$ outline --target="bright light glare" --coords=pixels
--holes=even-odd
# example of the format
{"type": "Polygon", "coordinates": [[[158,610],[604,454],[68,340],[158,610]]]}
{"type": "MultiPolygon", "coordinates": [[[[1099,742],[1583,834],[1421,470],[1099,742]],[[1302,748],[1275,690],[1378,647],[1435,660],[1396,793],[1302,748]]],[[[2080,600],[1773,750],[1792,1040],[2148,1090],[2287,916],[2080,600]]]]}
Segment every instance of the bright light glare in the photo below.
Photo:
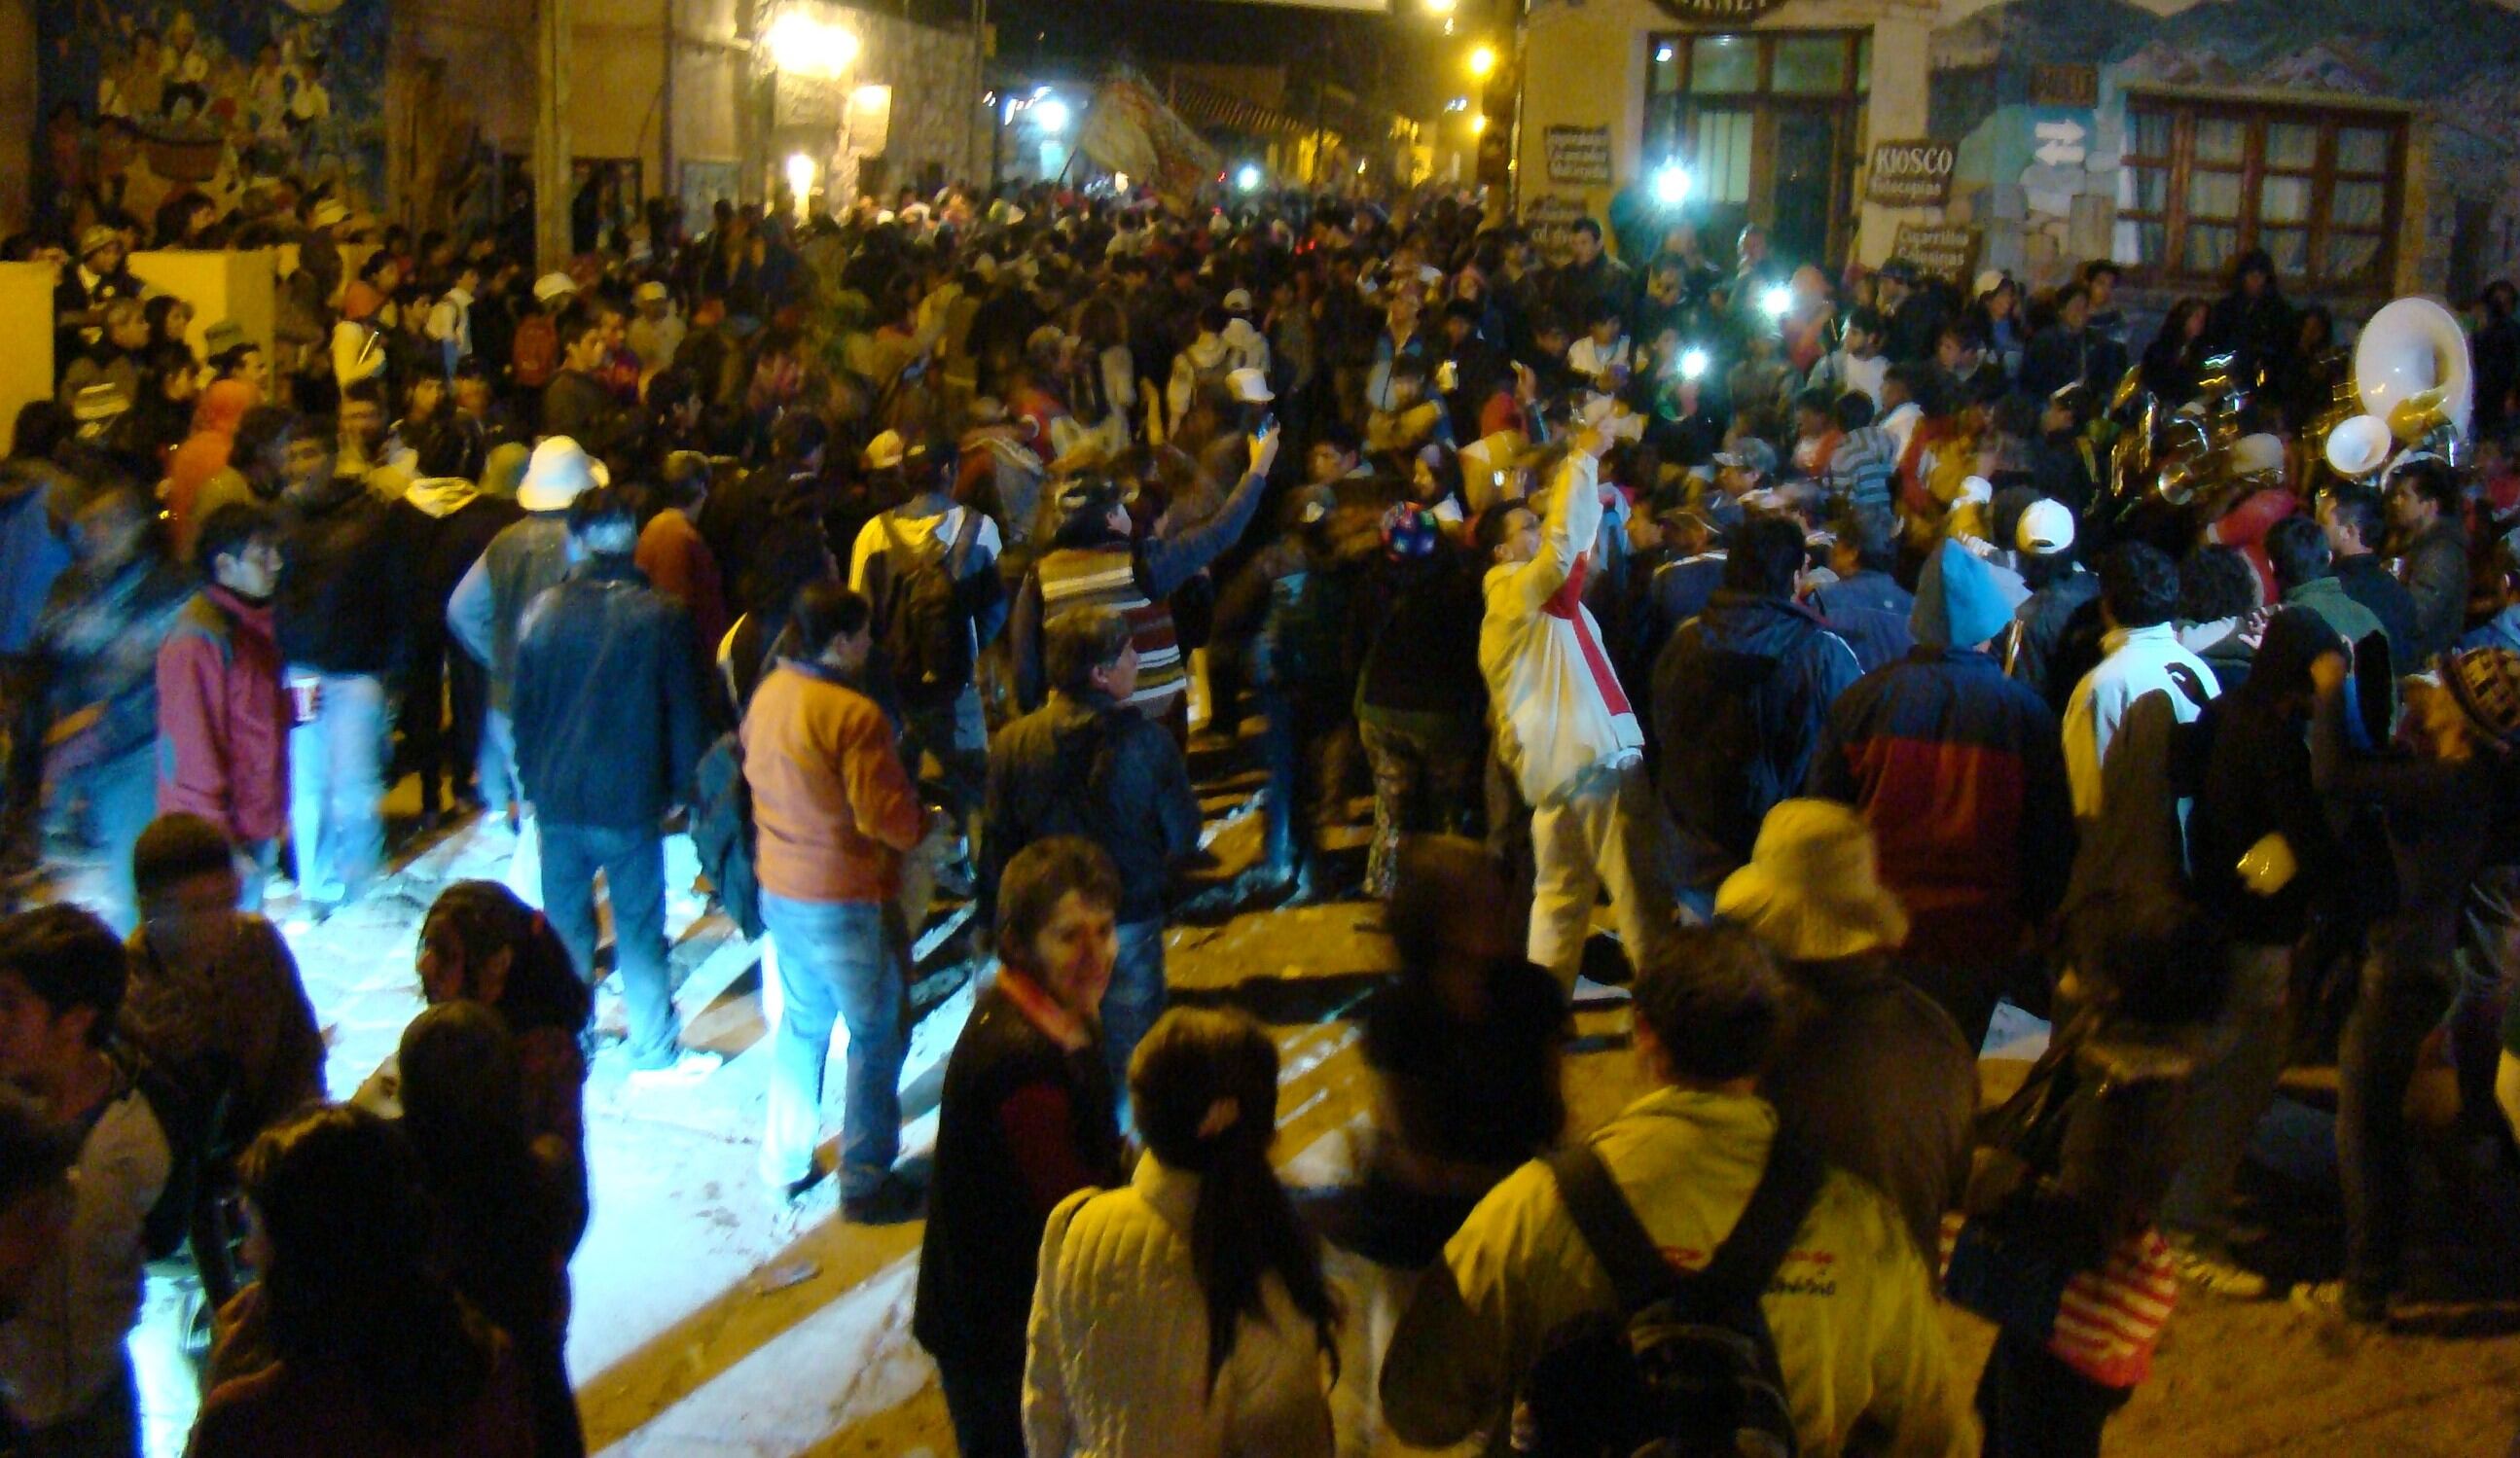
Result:
{"type": "Polygon", "coordinates": [[[1491,46],[1481,45],[1472,50],[1468,58],[1468,68],[1471,76],[1484,78],[1493,72],[1498,63],[1498,55],[1491,46]]]}
{"type": "Polygon", "coordinates": [[[1035,123],[1045,134],[1056,135],[1063,133],[1071,118],[1070,110],[1066,103],[1056,98],[1041,100],[1032,110],[1035,123]]]}
{"type": "Polygon", "coordinates": [[[1429,14],[1440,16],[1449,16],[1457,9],[1457,0],[1426,0],[1426,8],[1429,14]]]}
{"type": "Polygon", "coordinates": [[[772,25],[765,39],[775,67],[784,71],[835,77],[844,74],[861,50],[858,36],[843,27],[822,23],[804,12],[792,10],[784,13],[772,25]]]}
{"type": "Polygon", "coordinates": [[[1263,179],[1261,170],[1255,165],[1246,164],[1238,171],[1236,180],[1238,188],[1246,193],[1257,191],[1263,179]]]}
{"type": "Polygon", "coordinates": [[[786,176],[790,194],[801,206],[812,192],[817,171],[814,159],[802,153],[790,155],[786,163],[786,176]]]}
{"type": "Polygon", "coordinates": [[[1793,292],[1789,287],[1782,285],[1770,287],[1761,296],[1762,309],[1771,317],[1781,318],[1792,311],[1794,301],[1793,292]]]}
{"type": "Polygon", "coordinates": [[[1680,373],[1684,379],[1698,379],[1704,376],[1710,365],[1710,357],[1704,349],[1692,347],[1684,352],[1680,360],[1680,373]]]}
{"type": "Polygon", "coordinates": [[[1486,129],[1489,119],[1483,114],[1475,114],[1469,118],[1469,129],[1473,136],[1482,135],[1486,129]]]}
{"type": "Polygon", "coordinates": [[[1131,190],[1131,181],[1127,173],[1117,172],[1112,175],[1112,186],[1115,193],[1126,194],[1131,190]]]}
{"type": "Polygon", "coordinates": [[[1665,206],[1678,206],[1686,200],[1692,187],[1692,179],[1687,169],[1676,164],[1663,166],[1654,174],[1653,187],[1656,199],[1665,206]]]}
{"type": "Polygon", "coordinates": [[[1656,50],[1654,59],[1659,64],[1668,64],[1674,59],[1675,53],[1674,48],[1669,46],[1662,46],[1656,50]]]}

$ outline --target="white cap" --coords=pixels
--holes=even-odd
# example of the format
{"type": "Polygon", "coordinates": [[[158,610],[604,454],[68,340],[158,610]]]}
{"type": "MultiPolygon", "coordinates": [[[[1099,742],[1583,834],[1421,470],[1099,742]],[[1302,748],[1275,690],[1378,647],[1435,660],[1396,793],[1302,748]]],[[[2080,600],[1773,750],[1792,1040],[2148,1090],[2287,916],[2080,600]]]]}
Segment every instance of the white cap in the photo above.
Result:
{"type": "Polygon", "coordinates": [[[1231,313],[1247,313],[1253,309],[1253,298],[1248,289],[1238,287],[1228,291],[1222,301],[1222,307],[1231,313]]]}
{"type": "Polygon", "coordinates": [[[1228,385],[1235,399],[1240,403],[1250,404],[1267,403],[1275,398],[1263,372],[1256,369],[1237,369],[1228,375],[1228,385]]]}
{"type": "Polygon", "coordinates": [[[1981,272],[1975,279],[1972,298],[1981,298],[1995,291],[2010,277],[2001,270],[1989,269],[1981,272]]]}
{"type": "Polygon", "coordinates": [[[2076,524],[2073,512],[2063,503],[2050,499],[2040,499],[2025,508],[2016,529],[2015,542],[2020,551],[2043,556],[2054,555],[2070,549],[2076,541],[2076,524]]]}
{"type": "Polygon", "coordinates": [[[583,492],[603,483],[604,471],[572,437],[554,435],[534,447],[517,492],[517,503],[528,511],[553,511],[566,508],[583,492]]]}
{"type": "Polygon", "coordinates": [[[871,440],[864,453],[864,464],[871,469],[887,469],[900,465],[907,454],[906,442],[899,432],[887,429],[871,440]]]}
{"type": "Polygon", "coordinates": [[[1957,497],[1952,505],[1956,508],[1964,505],[1985,505],[1991,503],[1994,494],[1992,484],[1982,476],[1971,475],[1965,478],[1957,497]]]}
{"type": "Polygon", "coordinates": [[[649,281],[638,286],[633,296],[638,302],[664,301],[669,297],[669,290],[663,283],[656,281],[649,281]]]}
{"type": "Polygon", "coordinates": [[[533,292],[537,300],[547,305],[560,298],[572,295],[578,290],[575,281],[566,273],[555,271],[539,278],[533,286],[533,292]]]}

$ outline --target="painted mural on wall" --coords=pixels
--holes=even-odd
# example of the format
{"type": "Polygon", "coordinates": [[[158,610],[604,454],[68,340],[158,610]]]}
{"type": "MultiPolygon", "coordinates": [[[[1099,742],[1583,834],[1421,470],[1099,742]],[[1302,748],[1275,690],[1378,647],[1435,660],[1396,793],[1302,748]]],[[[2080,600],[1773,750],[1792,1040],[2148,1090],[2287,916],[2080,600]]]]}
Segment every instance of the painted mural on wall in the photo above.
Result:
{"type": "Polygon", "coordinates": [[[2456,291],[2520,271],[2520,13],[2485,0],[2209,0],[2167,17],[2124,0],[2013,0],[1938,30],[1933,37],[1929,132],[1960,146],[1954,210],[1989,230],[1989,262],[2039,279],[2082,258],[2131,251],[2113,221],[2123,184],[2118,161],[2126,149],[2124,96],[2129,87],[2160,86],[2287,93],[2306,102],[2322,93],[2408,103],[2430,125],[2428,249],[2416,270],[2429,288],[2456,291]],[[2097,74],[2096,96],[2086,106],[2053,106],[2039,70],[2089,66],[2097,74]]]}
{"type": "Polygon", "coordinates": [[[382,190],[384,142],[383,95],[388,25],[387,0],[37,0],[40,110],[38,205],[50,225],[76,228],[108,210],[129,214],[154,234],[160,207],[192,191],[202,193],[226,216],[248,199],[324,191],[356,211],[376,209],[382,190]]]}

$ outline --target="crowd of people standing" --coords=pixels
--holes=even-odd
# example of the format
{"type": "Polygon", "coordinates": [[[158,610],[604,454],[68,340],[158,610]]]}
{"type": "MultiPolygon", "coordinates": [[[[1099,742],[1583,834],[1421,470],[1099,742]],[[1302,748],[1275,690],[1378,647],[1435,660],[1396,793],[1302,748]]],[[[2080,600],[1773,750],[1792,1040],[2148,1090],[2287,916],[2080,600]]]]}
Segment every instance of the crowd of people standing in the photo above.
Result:
{"type": "MultiPolygon", "coordinates": [[[[665,836],[687,827],[728,917],[765,943],[775,1039],[760,1177],[783,1208],[832,1182],[845,1220],[926,1219],[916,1318],[966,1453],[1369,1452],[1378,1436],[1586,1454],[1728,1423],[1819,1451],[2087,1453],[2148,1367],[2177,1292],[2268,1294],[2234,1217],[2234,1178],[2288,1063],[2336,1056],[2347,1262],[2313,1298],[2376,1324],[2408,1283],[2427,1165],[2507,1158],[2520,1009],[2508,1019],[2510,868],[2520,862],[2520,488],[2501,450],[2407,456],[2374,483],[2323,475],[2310,432],[2337,384],[2332,318],[2289,305],[2265,255],[2242,256],[2221,301],[2182,300],[2139,353],[2105,259],[2031,297],[2014,279],[1783,265],[1752,227],[1719,263],[1685,218],[1617,256],[1590,219],[1543,239],[1446,196],[1397,207],[1295,196],[1190,213],[1145,198],[950,191],[806,218],[736,205],[535,278],[494,239],[358,235],[337,203],[275,221],[300,248],[268,344],[140,286],[110,219],[62,249],[58,396],[22,411],[0,477],[11,886],[42,902],[48,844],[103,862],[103,892],[0,920],[1,1453],[135,1452],[128,1331],[143,1259],[180,1249],[230,1276],[194,1453],[577,1453],[566,1268],[591,1208],[580,1087],[599,1055],[653,1095],[711,1077],[719,1055],[684,1043],[667,961],[665,836]],[[1248,1017],[1168,1004],[1164,932],[1181,876],[1207,862],[1190,749],[1252,754],[1266,780],[1253,900],[1375,899],[1400,966],[1359,1013],[1377,1096],[1351,1179],[1296,1198],[1274,1173],[1278,1051],[1248,1017]],[[387,789],[415,775],[424,832],[466,814],[518,846],[510,883],[462,882],[431,906],[416,955],[428,1010],[354,1098],[328,1105],[315,1019],[265,897],[317,921],[372,893],[388,866],[387,789]],[[944,905],[970,902],[983,987],[947,1066],[932,1180],[900,1162],[913,949],[944,905]],[[2128,375],[2171,412],[2201,397],[2235,420],[2231,480],[2176,510],[2120,489],[2110,397],[2128,375]],[[1741,1337],[1725,1406],[1674,1399],[1650,1367],[1568,1358],[1589,1317],[1675,1304],[1741,1337]],[[1645,1097],[1572,1139],[1560,1078],[1584,973],[1630,984],[1645,1097]],[[1981,1119],[1975,1056],[2004,999],[2055,1029],[2021,1094],[1981,1119]],[[2001,1326],[1971,1407],[1936,1312],[1944,1299],[2001,1326]],[[2436,1064],[2456,1077],[2458,1140],[2418,1144],[2406,1094],[2436,1064]],[[830,1043],[846,1029],[838,1159],[819,1158],[830,1043]],[[1341,854],[1351,789],[1372,791],[1363,865],[1341,854]],[[616,974],[626,1033],[598,1038],[594,989],[616,974]]],[[[2477,337],[2480,443],[2511,422],[2511,291],[2496,286],[2477,337]]]]}

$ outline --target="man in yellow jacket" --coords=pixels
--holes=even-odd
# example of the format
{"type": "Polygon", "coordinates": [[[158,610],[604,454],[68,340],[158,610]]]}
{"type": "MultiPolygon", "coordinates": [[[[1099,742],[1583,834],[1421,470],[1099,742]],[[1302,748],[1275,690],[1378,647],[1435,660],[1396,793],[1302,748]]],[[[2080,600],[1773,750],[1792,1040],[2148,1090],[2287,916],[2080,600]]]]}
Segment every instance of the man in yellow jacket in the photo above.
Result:
{"type": "MultiPolygon", "coordinates": [[[[1635,988],[1635,1045],[1657,1086],[1590,1137],[1594,1149],[1666,1259],[1681,1269],[1701,1269],[1732,1229],[1764,1171],[1778,1124],[1774,1110],[1751,1090],[1783,1023],[1783,991],[1771,961],[1747,934],[1732,929],[1687,929],[1642,970],[1635,988]]],[[[1762,1301],[1804,1453],[1975,1454],[1979,1432],[1954,1377],[1928,1266],[1885,1197],[1850,1176],[1831,1171],[1762,1301]]],[[[1609,1277],[1585,1243],[1547,1166],[1535,1160],[1505,1179],[1473,1211],[1425,1280],[1395,1333],[1379,1379],[1385,1420],[1404,1440],[1426,1447],[1456,1443],[1484,1431],[1501,1452],[1513,1394],[1550,1334],[1573,1316],[1616,1305],[1609,1277]]]]}

